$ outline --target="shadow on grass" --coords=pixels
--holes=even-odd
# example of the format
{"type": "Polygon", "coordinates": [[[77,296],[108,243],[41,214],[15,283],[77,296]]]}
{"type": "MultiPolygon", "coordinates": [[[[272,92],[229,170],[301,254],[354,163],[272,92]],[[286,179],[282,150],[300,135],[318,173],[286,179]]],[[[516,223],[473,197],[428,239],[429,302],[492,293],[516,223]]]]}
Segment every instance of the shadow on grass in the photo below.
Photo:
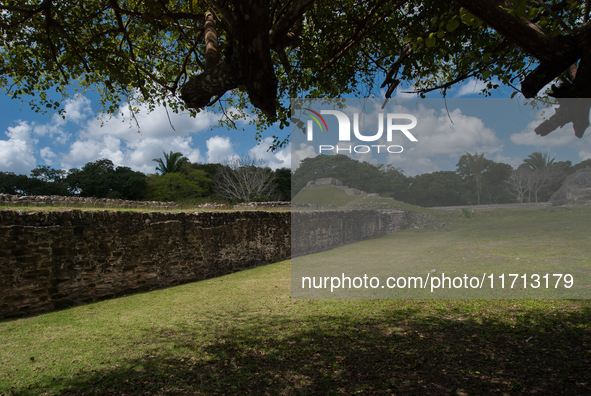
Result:
{"type": "MultiPolygon", "coordinates": [[[[308,316],[300,320],[289,320],[279,315],[252,314],[236,317],[236,327],[216,329],[214,336],[205,341],[189,328],[179,328],[150,335],[145,341],[157,350],[164,343],[178,348],[179,353],[156,354],[147,350],[145,358],[124,362],[123,368],[80,374],[71,379],[56,379],[54,385],[63,390],[50,394],[71,395],[217,395],[254,394],[258,395],[341,394],[461,395],[502,394],[591,395],[591,308],[572,310],[539,310],[507,305],[503,311],[476,314],[450,302],[447,308],[429,315],[421,314],[420,308],[382,310],[376,313],[342,314],[308,316]]],[[[231,312],[217,316],[200,318],[203,322],[226,323],[231,312]]],[[[50,388],[14,390],[14,394],[40,394],[50,388]]]]}

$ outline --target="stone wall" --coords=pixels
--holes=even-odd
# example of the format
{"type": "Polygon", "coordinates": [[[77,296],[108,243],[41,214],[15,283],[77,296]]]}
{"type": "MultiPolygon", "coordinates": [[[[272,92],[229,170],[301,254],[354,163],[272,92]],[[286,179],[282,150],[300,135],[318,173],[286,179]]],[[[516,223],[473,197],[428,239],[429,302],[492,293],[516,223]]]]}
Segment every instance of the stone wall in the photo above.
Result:
{"type": "Polygon", "coordinates": [[[0,204],[9,205],[48,206],[75,206],[92,207],[111,208],[115,207],[120,208],[177,208],[181,205],[175,202],[147,201],[137,201],[117,199],[86,197],[60,196],[50,195],[52,196],[31,196],[6,194],[0,193],[0,204]]]}
{"type": "Polygon", "coordinates": [[[209,212],[147,212],[137,211],[73,210],[57,211],[0,210],[0,318],[32,314],[134,293],[210,278],[285,259],[293,255],[302,255],[330,249],[358,241],[374,238],[408,227],[411,212],[391,210],[383,213],[376,210],[271,212],[257,211],[209,212]]]}
{"type": "MultiPolygon", "coordinates": [[[[340,180],[330,177],[326,178],[322,178],[312,181],[308,181],[308,182],[304,189],[313,188],[321,186],[330,186],[341,189],[341,190],[345,191],[346,195],[350,196],[366,194],[365,192],[355,188],[351,188],[347,186],[344,186],[340,180]]],[[[371,195],[377,196],[377,194],[373,194],[371,195]]]]}
{"type": "Polygon", "coordinates": [[[41,312],[99,300],[213,277],[281,260],[290,256],[290,213],[253,211],[243,212],[197,212],[191,213],[100,211],[67,210],[61,211],[30,211],[0,210],[0,318],[41,312]]]}
{"type": "Polygon", "coordinates": [[[312,211],[292,212],[292,238],[291,243],[292,257],[323,251],[355,242],[380,237],[386,235],[388,226],[389,216],[374,210],[351,210],[349,211],[312,211]]]}
{"type": "Polygon", "coordinates": [[[562,204],[583,203],[591,201],[591,168],[578,169],[574,174],[567,177],[564,181],[560,189],[551,196],[550,201],[555,202],[558,204],[562,204]]]}

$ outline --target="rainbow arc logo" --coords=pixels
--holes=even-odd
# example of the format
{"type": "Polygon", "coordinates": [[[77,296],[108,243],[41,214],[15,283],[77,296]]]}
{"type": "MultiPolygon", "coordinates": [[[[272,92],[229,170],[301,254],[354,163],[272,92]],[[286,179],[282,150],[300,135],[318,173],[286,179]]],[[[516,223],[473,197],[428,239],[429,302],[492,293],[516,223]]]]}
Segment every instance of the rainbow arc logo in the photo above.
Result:
{"type": "Polygon", "coordinates": [[[322,132],[324,129],[322,125],[326,128],[326,132],[328,132],[328,128],[326,123],[323,117],[317,112],[311,109],[307,108],[304,109],[314,114],[306,114],[310,117],[317,123],[321,130],[322,132]]]}

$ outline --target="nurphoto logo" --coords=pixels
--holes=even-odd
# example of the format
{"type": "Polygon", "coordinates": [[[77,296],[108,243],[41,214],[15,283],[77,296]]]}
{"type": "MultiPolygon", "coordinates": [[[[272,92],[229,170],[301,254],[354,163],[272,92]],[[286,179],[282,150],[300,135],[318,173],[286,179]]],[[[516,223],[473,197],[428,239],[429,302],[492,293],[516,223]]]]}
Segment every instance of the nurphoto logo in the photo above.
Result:
{"type": "MultiPolygon", "coordinates": [[[[305,108],[306,115],[312,118],[307,121],[306,134],[309,142],[314,141],[314,125],[316,124],[320,131],[329,133],[329,129],[326,121],[322,115],[331,115],[336,117],[338,124],[338,143],[351,142],[351,128],[355,138],[362,142],[376,142],[380,140],[386,130],[386,140],[388,143],[392,142],[395,133],[401,133],[412,142],[417,142],[416,138],[409,130],[417,126],[417,118],[411,114],[399,113],[378,113],[378,129],[377,133],[370,135],[364,134],[360,131],[359,122],[360,113],[353,113],[353,122],[351,123],[350,116],[341,111],[333,110],[320,110],[320,113],[309,108],[305,108]],[[386,120],[386,126],[384,129],[384,117],[386,120]]],[[[336,151],[337,153],[342,152],[368,153],[375,150],[379,153],[387,152],[394,154],[400,153],[404,150],[402,146],[398,145],[376,144],[369,145],[365,144],[352,146],[351,144],[347,145],[333,145],[323,144],[319,146],[319,153],[336,151]]]]}

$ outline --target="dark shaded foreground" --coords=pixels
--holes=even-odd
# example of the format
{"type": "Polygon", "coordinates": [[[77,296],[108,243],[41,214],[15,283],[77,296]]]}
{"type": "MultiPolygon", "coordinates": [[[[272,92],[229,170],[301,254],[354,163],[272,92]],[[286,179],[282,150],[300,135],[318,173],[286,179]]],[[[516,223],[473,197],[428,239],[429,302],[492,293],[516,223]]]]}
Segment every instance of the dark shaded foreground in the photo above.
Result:
{"type": "MultiPolygon", "coordinates": [[[[241,317],[235,328],[219,328],[213,340],[201,341],[189,327],[150,334],[143,345],[169,343],[181,353],[158,354],[147,352],[145,358],[124,362],[124,368],[79,374],[70,379],[55,379],[53,389],[66,387],[54,395],[302,395],[306,394],[453,395],[517,394],[556,395],[591,395],[591,308],[543,310],[507,305],[502,309],[495,307],[494,312],[471,313],[462,307],[463,301],[447,301],[438,314],[424,316],[417,307],[399,309],[378,308],[378,312],[309,316],[302,320],[286,320],[284,316],[257,314],[241,317]]],[[[8,395],[39,395],[49,389],[12,389],[8,395]]],[[[228,317],[228,313],[215,317],[202,317],[201,321],[217,322],[228,317]]],[[[299,300],[300,303],[321,305],[323,301],[299,300]]]]}

